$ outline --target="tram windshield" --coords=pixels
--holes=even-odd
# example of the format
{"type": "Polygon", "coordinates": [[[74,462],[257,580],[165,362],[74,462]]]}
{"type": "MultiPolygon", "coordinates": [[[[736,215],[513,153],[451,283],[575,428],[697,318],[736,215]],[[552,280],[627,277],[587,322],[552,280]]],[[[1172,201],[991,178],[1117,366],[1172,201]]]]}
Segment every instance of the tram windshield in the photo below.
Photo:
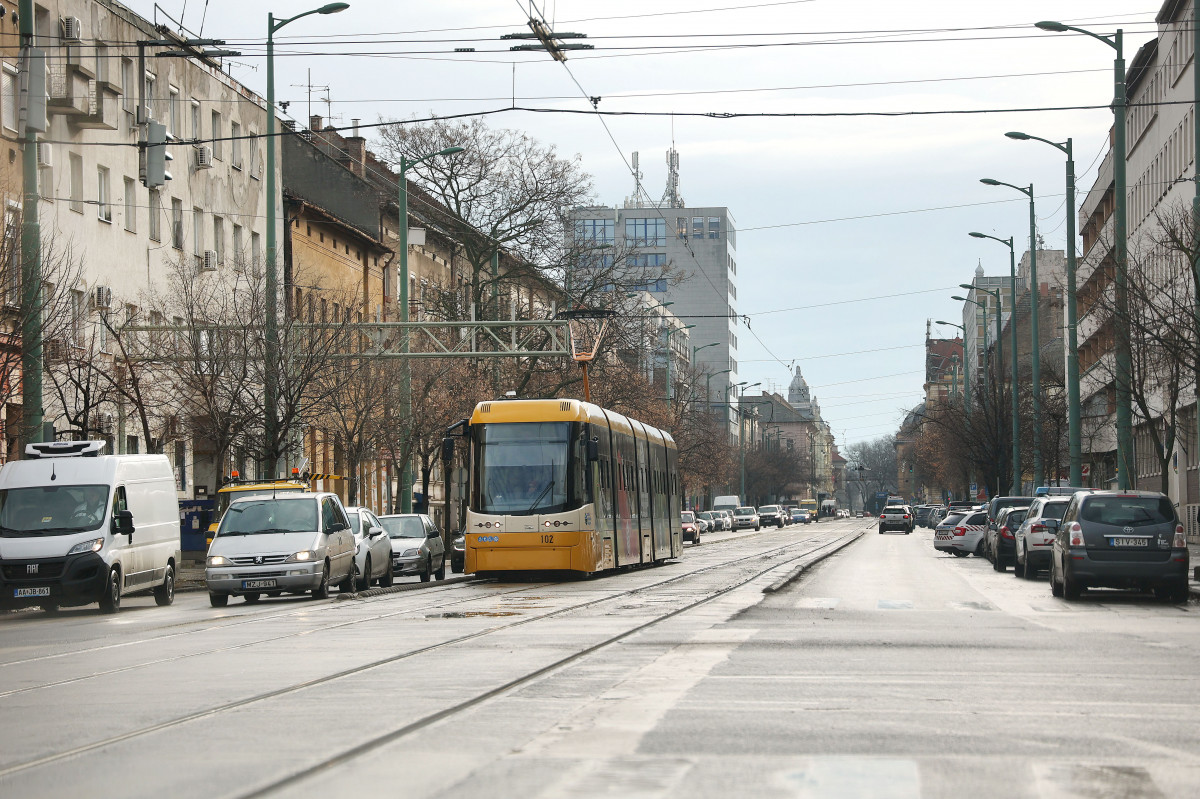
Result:
{"type": "Polygon", "coordinates": [[[521,515],[559,512],[579,507],[578,453],[572,443],[571,422],[520,422],[483,425],[478,434],[474,509],[482,513],[521,515]]]}

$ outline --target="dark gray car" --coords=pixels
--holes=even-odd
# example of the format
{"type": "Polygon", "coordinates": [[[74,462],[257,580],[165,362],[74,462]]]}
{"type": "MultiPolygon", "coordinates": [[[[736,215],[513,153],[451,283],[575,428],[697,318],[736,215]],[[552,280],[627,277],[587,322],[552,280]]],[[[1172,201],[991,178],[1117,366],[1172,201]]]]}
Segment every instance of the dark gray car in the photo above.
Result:
{"type": "Polygon", "coordinates": [[[1184,532],[1169,498],[1161,493],[1144,491],[1104,491],[1092,493],[1078,493],[1073,496],[1060,523],[1044,522],[1056,531],[1050,562],[1050,581],[1053,595],[1076,600],[1084,589],[1095,587],[1152,589],[1159,599],[1177,602],[1187,601],[1189,556],[1184,532]]]}

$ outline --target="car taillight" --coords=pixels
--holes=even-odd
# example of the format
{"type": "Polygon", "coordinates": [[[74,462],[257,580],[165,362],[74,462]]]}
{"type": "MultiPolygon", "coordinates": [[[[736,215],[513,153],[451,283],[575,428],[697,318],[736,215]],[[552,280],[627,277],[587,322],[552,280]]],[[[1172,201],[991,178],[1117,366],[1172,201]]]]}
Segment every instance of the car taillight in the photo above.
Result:
{"type": "Polygon", "coordinates": [[[1068,528],[1069,536],[1069,546],[1074,547],[1081,547],[1085,545],[1081,525],[1077,522],[1072,522],[1068,528]]]}
{"type": "Polygon", "coordinates": [[[1177,549],[1185,549],[1187,545],[1184,527],[1181,524],[1176,526],[1173,541],[1172,548],[1177,549]]]}
{"type": "Polygon", "coordinates": [[[879,518],[882,519],[886,519],[886,514],[881,514],[879,518]]]}
{"type": "Polygon", "coordinates": [[[966,528],[963,526],[959,526],[954,529],[954,536],[964,536],[966,532],[966,528]]]}
{"type": "Polygon", "coordinates": [[[903,519],[905,519],[906,520],[910,518],[909,515],[905,514],[904,516],[903,514],[903,519]]]}
{"type": "Polygon", "coordinates": [[[1012,539],[1013,535],[1007,526],[1002,526],[999,530],[1000,535],[1004,538],[1008,539],[1012,539]]]}
{"type": "Polygon", "coordinates": [[[1045,533],[1047,528],[1041,524],[1034,524],[1030,526],[1030,531],[1036,533],[1045,533]]]}

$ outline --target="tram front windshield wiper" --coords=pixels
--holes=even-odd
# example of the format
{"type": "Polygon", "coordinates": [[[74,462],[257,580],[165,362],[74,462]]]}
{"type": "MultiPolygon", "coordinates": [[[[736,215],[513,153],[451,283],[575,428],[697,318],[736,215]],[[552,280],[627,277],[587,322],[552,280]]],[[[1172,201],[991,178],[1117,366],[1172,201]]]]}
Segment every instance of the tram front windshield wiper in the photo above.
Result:
{"type": "Polygon", "coordinates": [[[555,480],[552,478],[537,496],[531,505],[527,510],[526,513],[531,513],[539,504],[542,499],[555,484],[555,480]]]}

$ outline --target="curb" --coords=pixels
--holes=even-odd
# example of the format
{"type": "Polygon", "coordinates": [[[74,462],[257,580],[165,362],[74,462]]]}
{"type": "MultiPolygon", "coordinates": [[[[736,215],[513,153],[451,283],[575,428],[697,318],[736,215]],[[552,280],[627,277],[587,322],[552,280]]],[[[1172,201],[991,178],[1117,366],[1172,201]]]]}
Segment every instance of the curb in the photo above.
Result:
{"type": "MultiPolygon", "coordinates": [[[[762,589],[763,594],[774,593],[781,590],[800,577],[804,571],[843,549],[861,538],[869,528],[864,528],[851,536],[840,541],[831,549],[810,560],[795,567],[785,575],[762,589]]],[[[832,546],[828,544],[824,546],[832,546]]]]}
{"type": "Polygon", "coordinates": [[[437,581],[410,583],[395,585],[385,588],[372,588],[361,592],[337,593],[337,601],[361,599],[389,594],[422,589],[426,587],[461,583],[474,580],[474,575],[464,575],[456,577],[451,577],[437,581]]]}

